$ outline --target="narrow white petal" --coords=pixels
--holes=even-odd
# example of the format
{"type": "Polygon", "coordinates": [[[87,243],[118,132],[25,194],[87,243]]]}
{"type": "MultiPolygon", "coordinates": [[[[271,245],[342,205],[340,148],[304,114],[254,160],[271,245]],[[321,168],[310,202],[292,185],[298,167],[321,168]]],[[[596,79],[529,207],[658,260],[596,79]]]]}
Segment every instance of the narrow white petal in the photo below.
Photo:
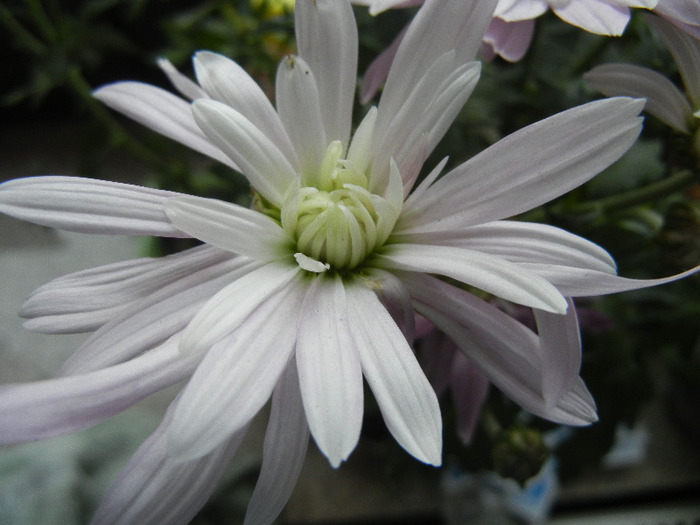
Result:
{"type": "Polygon", "coordinates": [[[408,452],[420,461],[437,466],[441,464],[442,442],[442,422],[437,398],[401,331],[373,292],[359,283],[347,287],[348,309],[352,334],[361,360],[363,374],[376,399],[387,427],[399,444],[408,452]]]}
{"type": "Polygon", "coordinates": [[[700,270],[700,265],[681,273],[664,278],[650,279],[633,279],[583,268],[575,268],[549,264],[524,263],[523,266],[544,278],[560,290],[562,294],[573,297],[590,296],[596,296],[633,290],[656,286],[676,281],[696,273],[700,270]]]}
{"type": "Polygon", "coordinates": [[[272,263],[247,273],[212,297],[197,313],[190,323],[182,339],[180,347],[182,352],[187,355],[203,353],[223,338],[247,323],[246,319],[265,302],[279,294],[301,270],[295,266],[272,263]]]}
{"type": "Polygon", "coordinates": [[[262,264],[241,258],[205,268],[167,286],[143,298],[122,314],[106,324],[85,341],[80,347],[64,364],[61,369],[61,375],[71,375],[87,372],[119,363],[147,351],[172,335],[183,331],[190,321],[211,297],[240,277],[259,267],[262,264]]]}
{"type": "Polygon", "coordinates": [[[68,433],[92,426],[111,417],[151,394],[181,380],[191,373],[196,363],[183,360],[178,352],[176,341],[169,341],[142,356],[122,364],[87,374],[20,384],[6,384],[0,386],[0,443],[13,443],[43,439],[68,433]]]}
{"type": "Polygon", "coordinates": [[[234,162],[206,137],[193,118],[189,102],[161,88],[138,82],[118,82],[101,87],[93,92],[93,96],[109,107],[169,138],[174,140],[229,166],[234,169],[238,169],[234,162]]]}
{"type": "MultiPolygon", "coordinates": [[[[430,276],[417,274],[401,274],[400,276],[413,296],[415,309],[435,324],[437,328],[449,336],[471,362],[477,365],[493,384],[514,401],[527,410],[541,417],[557,422],[573,425],[586,425],[596,420],[594,404],[581,401],[575,404],[571,404],[572,392],[563,395],[556,406],[548,406],[542,394],[542,368],[539,339],[532,331],[496,307],[466,292],[430,276]]],[[[573,391],[578,393],[580,386],[578,381],[573,391]]]]}
{"type": "Polygon", "coordinates": [[[336,467],[347,458],[357,444],[362,424],[363,406],[363,391],[362,372],[359,358],[353,345],[345,288],[339,275],[329,276],[320,276],[314,279],[302,306],[296,352],[298,371],[302,397],[311,433],[322,453],[327,456],[332,466],[336,467]]]}
{"type": "Polygon", "coordinates": [[[230,461],[243,440],[247,429],[243,429],[207,455],[186,462],[176,461],[168,454],[168,433],[173,411],[171,405],[165,418],[154,432],[138,449],[116,479],[103,499],[89,525],[131,525],[136,523],[146,525],[166,524],[171,525],[186,525],[207,501],[216,488],[230,461]]]}
{"type": "Polygon", "coordinates": [[[540,342],[540,352],[542,363],[542,391],[545,402],[550,406],[556,406],[563,395],[570,391],[575,385],[579,377],[581,365],[581,344],[578,321],[573,301],[569,300],[569,307],[565,315],[552,314],[538,310],[534,310],[540,342]]]}
{"type": "Polygon", "coordinates": [[[189,275],[233,257],[231,253],[207,246],[200,246],[183,252],[160,258],[144,258],[120,262],[74,273],[53,280],[33,292],[20,309],[20,315],[26,319],[24,327],[29,330],[46,333],[69,333],[93,331],[109,321],[115,319],[135,302],[177,281],[185,281],[189,275]]]}
{"type": "Polygon", "coordinates": [[[295,27],[299,54],[308,64],[315,75],[318,86],[324,128],[329,142],[339,140],[347,149],[352,121],[352,110],[356,87],[358,42],[357,28],[352,9],[349,2],[322,0],[301,0],[295,4],[295,27]]]}
{"type": "Polygon", "coordinates": [[[218,101],[205,99],[201,99],[193,103],[192,108],[195,120],[208,138],[233,160],[253,187],[257,191],[273,204],[280,207],[288,187],[299,179],[294,165],[274,141],[274,137],[269,137],[250,120],[238,111],[218,101]]]}
{"type": "Polygon", "coordinates": [[[599,246],[583,238],[553,226],[541,224],[515,221],[496,221],[459,230],[446,230],[412,233],[410,230],[396,234],[393,238],[398,242],[434,244],[466,248],[498,256],[515,263],[528,262],[550,263],[592,269],[609,273],[615,273],[616,265],[609,253],[599,246]]]}
{"type": "Polygon", "coordinates": [[[207,51],[201,51],[194,54],[193,63],[197,79],[210,97],[231,107],[253,123],[264,134],[272,140],[293,166],[296,166],[296,158],[294,150],[280,119],[272,104],[258,84],[246,71],[233,61],[223,55],[207,51]]]}
{"type": "Polygon", "coordinates": [[[584,79],[589,86],[607,96],[628,96],[646,98],[645,110],[654,115],[668,125],[684,133],[689,133],[690,129],[689,125],[692,120],[692,109],[687,99],[669,79],[659,73],[647,68],[630,64],[610,63],[596,67],[584,74],[584,79]]]}
{"type": "Polygon", "coordinates": [[[368,268],[366,271],[366,282],[377,295],[379,299],[385,307],[401,330],[404,336],[409,343],[413,343],[415,336],[415,314],[413,310],[410,295],[400,280],[390,272],[374,268],[368,268]]]}
{"type": "Polygon", "coordinates": [[[158,58],[157,63],[158,67],[164,72],[173,86],[184,96],[190,100],[194,100],[200,98],[207,98],[208,96],[202,88],[195,82],[178,71],[168,59],[164,58],[158,58]]]}
{"type": "Polygon", "coordinates": [[[523,268],[519,265],[511,263],[500,257],[468,249],[449,246],[396,244],[388,246],[376,257],[381,267],[427,273],[436,273],[450,277],[500,297],[520,304],[558,313],[566,312],[566,301],[554,286],[534,273],[523,268]]]}
{"type": "Polygon", "coordinates": [[[565,2],[561,7],[552,6],[553,12],[568,23],[574,25],[592,33],[610,36],[621,36],[630,18],[630,13],[628,7],[616,5],[606,1],[596,0],[577,0],[565,2]]]}
{"type": "MultiPolygon", "coordinates": [[[[295,280],[257,305],[235,331],[222,339],[209,350],[183,391],[175,410],[169,436],[171,455],[181,460],[193,459],[208,453],[246,425],[269,399],[276,384],[289,363],[296,343],[298,318],[306,286],[300,280],[295,280]]],[[[243,302],[245,296],[237,298],[243,302]]]]}
{"type": "Polygon", "coordinates": [[[271,218],[261,213],[238,205],[213,199],[188,196],[168,200],[165,205],[165,210],[168,217],[178,228],[196,238],[225,250],[265,261],[278,259],[290,255],[292,241],[286,232],[271,218]]]}
{"type": "Polygon", "coordinates": [[[323,120],[321,104],[316,79],[313,72],[302,58],[289,55],[280,62],[277,72],[276,81],[276,104],[280,117],[297,153],[300,163],[300,168],[305,180],[314,180],[318,175],[327,146],[330,142],[327,138],[323,120]]]}
{"type": "Polygon", "coordinates": [[[428,188],[420,201],[413,201],[411,206],[404,206],[398,230],[414,229],[418,231],[457,229],[512,216],[548,202],[585,182],[618,159],[635,141],[641,129],[642,118],[637,117],[645,102],[621,97],[592,102],[555,115],[511,134],[448,173],[428,188]]]}
{"type": "Polygon", "coordinates": [[[290,498],[303,465],[310,435],[301,399],[296,367],[293,360],[283,374],[272,395],[271,412],[265,436],[263,451],[263,459],[260,474],[247,509],[244,525],[267,525],[276,519],[290,498]]]}
{"type": "Polygon", "coordinates": [[[173,224],[166,215],[164,206],[167,199],[181,194],[127,184],[77,177],[41,176],[16,179],[0,184],[0,212],[19,219],[42,225],[75,232],[130,235],[150,235],[172,237],[188,237],[173,224]]]}

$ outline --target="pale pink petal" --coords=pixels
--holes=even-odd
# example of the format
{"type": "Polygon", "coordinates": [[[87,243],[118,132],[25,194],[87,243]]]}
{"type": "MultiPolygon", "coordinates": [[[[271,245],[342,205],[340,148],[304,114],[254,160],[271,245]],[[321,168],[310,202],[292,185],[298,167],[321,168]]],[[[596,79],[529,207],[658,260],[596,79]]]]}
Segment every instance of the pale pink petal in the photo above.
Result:
{"type": "Polygon", "coordinates": [[[43,439],[77,431],[97,424],[113,416],[146,397],[181,380],[191,373],[197,363],[183,360],[177,349],[177,341],[168,341],[159,347],[131,361],[87,374],[27,383],[0,385],[0,443],[13,443],[43,439]]]}
{"type": "Polygon", "coordinates": [[[311,433],[322,453],[327,456],[332,466],[336,467],[348,457],[358,442],[362,424],[363,406],[363,383],[359,357],[353,345],[345,288],[340,277],[336,275],[329,277],[321,275],[314,279],[304,300],[299,321],[299,333],[296,348],[297,364],[302,397],[311,433]]]}
{"type": "Polygon", "coordinates": [[[188,196],[168,200],[165,206],[166,215],[179,228],[195,238],[225,250],[265,261],[279,259],[289,254],[292,241],[286,232],[271,218],[263,214],[245,207],[219,200],[188,196]]]}
{"type": "Polygon", "coordinates": [[[552,10],[555,14],[568,23],[593,33],[611,36],[621,36],[630,18],[629,7],[615,5],[603,0],[577,0],[566,2],[561,6],[552,6],[552,10]]]}
{"type": "Polygon", "coordinates": [[[511,62],[516,62],[522,59],[529,47],[534,33],[534,29],[535,25],[533,20],[526,20],[515,22],[506,22],[500,18],[494,16],[484,37],[484,42],[492,48],[494,53],[511,62]]]}
{"type": "Polygon", "coordinates": [[[542,363],[542,391],[545,402],[550,406],[556,406],[563,395],[574,387],[579,376],[581,365],[581,344],[578,320],[573,302],[569,298],[569,307],[565,316],[552,314],[538,310],[534,310],[540,342],[540,352],[542,363]]]}
{"type": "Polygon", "coordinates": [[[391,66],[399,46],[405,34],[407,28],[404,28],[390,45],[375,58],[365,72],[362,83],[360,94],[360,103],[365,104],[369,102],[379,90],[386,79],[391,66]]]}
{"type": "Polygon", "coordinates": [[[313,72],[302,58],[289,55],[281,61],[277,71],[276,80],[276,105],[281,119],[298,155],[302,177],[306,185],[312,185],[318,176],[327,147],[330,142],[327,138],[322,114],[317,83],[313,72]]]}
{"type": "Polygon", "coordinates": [[[681,29],[695,38],[700,40],[700,3],[693,0],[663,0],[657,4],[654,11],[681,29]]]}
{"type": "Polygon", "coordinates": [[[435,273],[453,278],[497,296],[524,305],[560,313],[566,312],[566,301],[556,289],[545,280],[518,265],[511,263],[500,257],[473,250],[449,246],[406,244],[398,244],[386,246],[376,258],[381,267],[427,273],[435,273]]]}
{"type": "Polygon", "coordinates": [[[299,55],[304,59],[316,76],[321,106],[321,115],[328,141],[339,140],[347,149],[352,121],[352,111],[356,88],[358,43],[357,27],[352,9],[348,2],[303,0],[295,4],[295,28],[299,55]]]}
{"type": "Polygon", "coordinates": [[[630,96],[648,99],[644,109],[681,133],[690,133],[690,124],[693,120],[693,110],[688,100],[668,78],[650,69],[630,64],[610,63],[596,67],[584,74],[584,79],[589,86],[607,96],[630,96]]]}
{"type": "Polygon", "coordinates": [[[201,51],[194,54],[193,63],[197,79],[210,97],[233,108],[247,119],[276,145],[292,166],[297,167],[296,154],[279,117],[272,104],[258,84],[246,71],[233,61],[222,55],[208,51],[201,51]]]}
{"type": "Polygon", "coordinates": [[[144,258],[120,262],[78,272],[55,279],[33,292],[21,307],[20,315],[25,318],[24,327],[29,330],[45,333],[69,333],[93,331],[109,321],[118,317],[135,302],[177,281],[189,286],[188,276],[233,257],[231,253],[207,246],[200,246],[180,253],[160,258],[144,258]]]}
{"type": "Polygon", "coordinates": [[[229,156],[238,165],[241,172],[248,180],[254,189],[276,206],[280,207],[288,187],[298,181],[298,175],[295,167],[275,142],[240,112],[218,101],[206,99],[201,99],[194,102],[192,106],[193,115],[197,123],[210,140],[229,156]]]}
{"type": "Polygon", "coordinates": [[[441,464],[442,424],[437,397],[400,330],[373,292],[358,282],[347,287],[348,308],[352,333],[361,360],[363,373],[376,399],[387,427],[399,444],[418,460],[434,465],[441,464]]]}
{"type": "Polygon", "coordinates": [[[499,0],[495,11],[494,15],[508,22],[512,22],[533,19],[538,17],[548,11],[549,7],[547,0],[499,0]]]}
{"type": "Polygon", "coordinates": [[[643,101],[621,97],[592,102],[555,115],[513,133],[446,174],[426,190],[421,201],[414,200],[404,208],[397,230],[432,231],[459,229],[490,221],[512,216],[548,202],[587,181],[622,156],[635,141],[641,130],[642,120],[638,115],[643,106],[643,101]]]}
{"type": "Polygon", "coordinates": [[[132,235],[150,235],[172,237],[189,237],[173,225],[166,215],[164,205],[167,198],[180,195],[172,192],[127,184],[78,177],[40,176],[16,179],[0,184],[0,212],[19,219],[50,227],[76,232],[89,233],[132,235]]]}
{"type": "Polygon", "coordinates": [[[172,419],[172,404],[164,419],[156,430],[138,449],[116,479],[98,507],[91,521],[90,525],[117,525],[152,524],[185,525],[191,520],[212,495],[244,437],[247,429],[243,429],[235,434],[226,442],[212,450],[209,454],[190,461],[177,461],[169,454],[168,445],[169,425],[172,419]]]}
{"type": "Polygon", "coordinates": [[[489,387],[489,381],[479,370],[476,366],[469,361],[463,353],[459,352],[454,357],[450,374],[450,384],[453,402],[456,411],[457,429],[458,436],[464,444],[469,444],[472,438],[481,414],[481,410],[487,398],[489,387]]]}
{"type": "Polygon", "coordinates": [[[101,87],[93,92],[93,96],[112,109],[165,136],[229,166],[234,169],[238,169],[234,162],[206,137],[193,118],[189,102],[169,92],[158,87],[138,82],[118,82],[101,87]]]}
{"type": "MultiPolygon", "coordinates": [[[[289,363],[297,338],[297,324],[306,285],[299,280],[294,280],[276,293],[257,303],[237,329],[214,345],[207,353],[183,391],[175,410],[169,434],[172,455],[183,460],[192,459],[206,454],[248,424],[269,399],[281,375],[289,363]]],[[[244,301],[246,297],[238,297],[238,301],[244,301]]]]}
{"type": "Polygon", "coordinates": [[[309,436],[309,431],[301,398],[296,368],[293,360],[281,377],[272,395],[271,411],[264,442],[262,466],[254,492],[248,505],[244,525],[266,525],[273,522],[278,516],[291,496],[305,459],[309,436]]]}

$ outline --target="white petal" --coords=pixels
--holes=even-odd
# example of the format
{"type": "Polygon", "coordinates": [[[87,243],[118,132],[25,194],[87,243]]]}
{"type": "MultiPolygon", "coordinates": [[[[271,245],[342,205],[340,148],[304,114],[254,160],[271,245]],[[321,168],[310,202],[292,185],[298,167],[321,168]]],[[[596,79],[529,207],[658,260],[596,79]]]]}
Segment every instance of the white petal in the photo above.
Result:
{"type": "Polygon", "coordinates": [[[300,164],[303,180],[308,181],[305,185],[314,185],[318,176],[323,158],[327,147],[330,142],[327,138],[322,115],[318,88],[314,74],[303,59],[290,55],[281,61],[277,71],[276,82],[276,103],[280,117],[300,159],[300,164]]]}
{"type": "Polygon", "coordinates": [[[261,470],[255,489],[247,509],[244,525],[266,525],[273,522],[281,512],[291,495],[304,463],[309,437],[309,431],[301,399],[296,368],[293,359],[282,376],[272,395],[271,412],[265,437],[261,470]]]}
{"type": "Polygon", "coordinates": [[[78,177],[42,176],[17,179],[0,184],[0,212],[19,219],[42,225],[75,232],[130,235],[151,235],[173,237],[188,237],[174,226],[165,214],[164,204],[167,199],[181,194],[133,185],[78,177]]]}
{"type": "Polygon", "coordinates": [[[310,430],[319,448],[328,458],[332,466],[336,467],[347,458],[357,444],[362,424],[363,406],[363,382],[359,358],[353,345],[346,295],[342,280],[338,275],[328,277],[322,276],[315,278],[309,289],[301,309],[296,354],[301,392],[310,430]]]}
{"type": "Polygon", "coordinates": [[[439,405],[435,393],[420,367],[411,349],[400,330],[374,293],[359,283],[346,287],[351,329],[360,358],[364,375],[376,399],[387,427],[399,444],[408,452],[419,460],[436,466],[441,463],[442,440],[442,424],[439,405]]]}
{"type": "Polygon", "coordinates": [[[569,306],[566,315],[557,315],[538,310],[534,310],[540,342],[540,352],[542,363],[542,391],[545,402],[550,406],[556,406],[563,395],[570,391],[575,385],[579,377],[581,365],[581,344],[578,321],[573,301],[569,300],[569,306]]]}
{"type": "Polygon", "coordinates": [[[448,246],[396,244],[388,246],[376,257],[381,267],[427,273],[436,273],[450,277],[516,303],[543,309],[547,311],[562,313],[566,311],[566,301],[556,289],[544,279],[538,278],[535,274],[499,257],[472,250],[448,246]]]}
{"type": "Polygon", "coordinates": [[[668,125],[684,133],[689,133],[689,125],[692,120],[692,109],[687,99],[669,79],[653,70],[631,64],[611,63],[596,67],[584,74],[584,79],[589,86],[607,96],[629,96],[647,98],[645,109],[668,125]]]}
{"type": "Polygon", "coordinates": [[[643,107],[643,101],[621,97],[592,102],[555,115],[513,133],[446,174],[428,189],[421,200],[403,208],[399,229],[415,228],[424,231],[456,229],[516,215],[547,202],[582,184],[617,160],[635,141],[641,129],[642,119],[637,116],[643,107]]]}
{"type": "Polygon", "coordinates": [[[169,341],[142,356],[122,364],[87,374],[20,384],[6,384],[0,386],[0,443],[14,443],[42,439],[72,432],[100,423],[153,393],[179,381],[191,373],[195,363],[183,360],[178,352],[176,341],[169,341]]]}
{"type": "Polygon", "coordinates": [[[61,374],[68,375],[83,373],[122,362],[148,350],[175,333],[182,332],[195,315],[209,299],[232,282],[261,265],[241,257],[232,261],[226,261],[194,273],[146,297],[129,308],[123,315],[116,317],[93,334],[64,364],[61,369],[61,374]]]}
{"type": "Polygon", "coordinates": [[[415,336],[415,315],[412,305],[410,296],[400,280],[391,273],[386,271],[375,268],[367,268],[365,278],[370,287],[377,295],[379,299],[385,307],[401,330],[404,336],[409,343],[413,343],[415,336]]]}
{"type": "Polygon", "coordinates": [[[74,273],[53,280],[33,292],[21,308],[20,315],[28,320],[23,324],[26,329],[46,333],[69,333],[93,331],[121,314],[135,302],[176,281],[184,280],[191,274],[233,257],[230,253],[207,246],[200,246],[180,253],[160,258],[144,258],[120,262],[74,273]]]}
{"type": "Polygon", "coordinates": [[[233,168],[238,169],[234,162],[206,137],[193,118],[190,103],[158,87],[138,82],[118,82],[101,87],[93,92],[93,96],[111,108],[167,137],[185,145],[233,168]]]}
{"type": "Polygon", "coordinates": [[[207,501],[216,488],[230,461],[243,440],[246,428],[237,433],[226,442],[204,456],[187,462],[175,461],[168,453],[168,437],[169,425],[172,419],[172,408],[170,408],[164,419],[156,430],[139,448],[121,472],[101,502],[90,524],[95,525],[114,525],[151,524],[186,525],[207,501]]]}
{"type": "Polygon", "coordinates": [[[308,64],[315,75],[318,86],[321,105],[321,115],[328,141],[339,140],[347,149],[352,119],[352,110],[356,86],[358,43],[357,28],[350,3],[324,0],[302,0],[295,5],[295,27],[299,54],[308,64]]]}
{"type": "Polygon", "coordinates": [[[629,8],[621,6],[613,5],[609,2],[597,0],[577,0],[565,2],[561,7],[552,6],[552,10],[555,14],[570,24],[574,25],[592,33],[611,36],[621,36],[630,18],[629,8]]]}
{"type": "Polygon", "coordinates": [[[460,247],[483,252],[501,257],[511,262],[536,262],[557,264],[592,269],[609,273],[615,273],[616,267],[614,260],[603,248],[583,238],[553,226],[542,224],[514,221],[497,221],[462,229],[412,233],[409,229],[406,233],[400,232],[393,237],[398,242],[434,244],[460,247]]]}
{"type": "Polygon", "coordinates": [[[231,252],[266,261],[279,259],[290,255],[292,241],[284,230],[268,216],[248,208],[218,200],[187,196],[168,200],[165,205],[165,211],[172,222],[188,234],[205,242],[231,252]]]}
{"type": "Polygon", "coordinates": [[[220,102],[206,99],[200,99],[192,104],[194,119],[207,136],[238,165],[241,172],[255,189],[275,206],[280,207],[288,187],[299,179],[294,166],[275,142],[240,112],[220,102]]]}
{"type": "Polygon", "coordinates": [[[279,116],[263,91],[247,72],[232,60],[220,54],[207,51],[201,51],[195,54],[193,61],[197,79],[212,99],[219,101],[233,108],[247,119],[276,145],[293,167],[297,165],[294,149],[285,131],[279,116]]]}
{"type": "Polygon", "coordinates": [[[181,73],[174,67],[170,61],[164,58],[157,59],[157,64],[162,71],[167,75],[168,79],[175,88],[184,96],[190,100],[201,98],[207,98],[208,96],[202,88],[195,82],[181,73]]]}
{"type": "MultiPolygon", "coordinates": [[[[192,459],[208,453],[246,425],[269,399],[275,386],[290,360],[297,339],[297,323],[306,285],[296,280],[247,311],[249,314],[236,330],[213,346],[207,353],[183,391],[175,410],[169,436],[171,453],[182,460],[192,459]]],[[[244,295],[237,300],[245,301],[244,295]]]]}
{"type": "Polygon", "coordinates": [[[700,271],[700,265],[679,274],[664,278],[652,279],[632,279],[588,269],[567,267],[548,264],[524,263],[523,266],[543,277],[559,289],[564,295],[574,297],[603,295],[651,287],[673,282],[694,274],[700,271]]]}
{"type": "MultiPolygon", "coordinates": [[[[596,420],[594,404],[584,402],[571,405],[571,392],[562,397],[557,406],[548,406],[542,395],[542,367],[538,337],[529,329],[496,307],[466,292],[427,275],[413,274],[401,274],[400,276],[413,296],[416,310],[429,319],[443,332],[448,335],[489,380],[514,401],[527,410],[546,419],[570,425],[586,425],[596,420]]],[[[580,388],[578,382],[575,391],[580,388]]]]}

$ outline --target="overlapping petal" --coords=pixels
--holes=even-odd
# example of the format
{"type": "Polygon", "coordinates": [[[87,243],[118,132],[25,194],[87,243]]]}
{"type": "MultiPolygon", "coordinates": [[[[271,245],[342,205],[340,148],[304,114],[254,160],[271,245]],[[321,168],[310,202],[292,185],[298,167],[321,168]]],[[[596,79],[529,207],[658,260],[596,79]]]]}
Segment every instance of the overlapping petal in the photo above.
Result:
{"type": "Polygon", "coordinates": [[[0,212],[13,217],[42,225],[74,232],[131,235],[150,235],[172,237],[189,237],[172,224],[166,215],[164,205],[166,200],[181,194],[122,183],[76,177],[43,176],[16,179],[0,184],[0,212]]]}

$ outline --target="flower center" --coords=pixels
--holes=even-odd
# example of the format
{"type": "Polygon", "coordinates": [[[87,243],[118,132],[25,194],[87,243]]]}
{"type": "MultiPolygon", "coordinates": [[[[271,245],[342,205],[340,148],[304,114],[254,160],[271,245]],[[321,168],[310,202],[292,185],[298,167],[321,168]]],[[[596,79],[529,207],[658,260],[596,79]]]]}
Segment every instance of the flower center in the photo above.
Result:
{"type": "Polygon", "coordinates": [[[340,158],[343,149],[340,143],[334,141],[327,149],[320,172],[314,180],[305,179],[306,185],[287,197],[281,209],[281,223],[285,230],[295,239],[298,252],[322,264],[318,268],[328,265],[337,270],[354,268],[387,239],[396,219],[396,213],[385,199],[368,191],[368,182],[365,174],[353,168],[352,163],[340,158]]]}

